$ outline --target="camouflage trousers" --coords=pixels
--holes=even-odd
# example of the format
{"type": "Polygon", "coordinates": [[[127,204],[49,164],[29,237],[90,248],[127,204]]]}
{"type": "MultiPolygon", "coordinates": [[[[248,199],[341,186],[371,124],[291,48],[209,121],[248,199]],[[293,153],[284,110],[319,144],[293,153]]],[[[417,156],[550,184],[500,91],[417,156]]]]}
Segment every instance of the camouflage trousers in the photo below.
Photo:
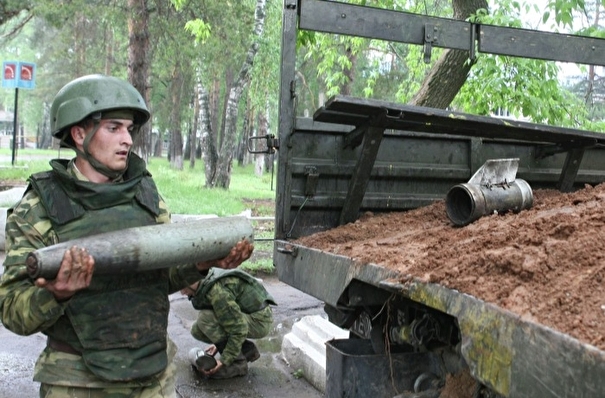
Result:
{"type": "MultiPolygon", "coordinates": [[[[227,340],[228,335],[224,329],[219,323],[213,311],[209,310],[200,310],[196,321],[191,328],[191,335],[196,339],[203,342],[211,344],[221,341],[227,340]]],[[[272,309],[268,306],[264,309],[251,314],[244,314],[248,327],[248,333],[247,338],[256,339],[267,336],[271,330],[273,325],[272,309]]]]}
{"type": "Polygon", "coordinates": [[[42,383],[40,387],[40,398],[176,398],[176,388],[175,384],[176,374],[176,364],[170,363],[166,370],[160,375],[149,385],[142,387],[118,387],[92,388],[54,385],[42,383]]]}

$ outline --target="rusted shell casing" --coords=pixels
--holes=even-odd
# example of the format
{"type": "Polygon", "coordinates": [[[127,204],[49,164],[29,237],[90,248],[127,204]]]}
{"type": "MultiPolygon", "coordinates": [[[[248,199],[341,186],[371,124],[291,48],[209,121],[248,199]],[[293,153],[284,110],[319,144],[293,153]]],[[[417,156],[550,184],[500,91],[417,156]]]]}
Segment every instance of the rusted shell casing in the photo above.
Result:
{"type": "Polygon", "coordinates": [[[487,187],[468,183],[456,185],[449,190],[446,196],[446,210],[448,217],[453,224],[457,226],[465,226],[483,216],[497,212],[511,211],[518,212],[522,210],[531,208],[533,204],[533,195],[531,187],[525,180],[520,179],[516,179],[507,185],[487,187]]]}
{"type": "Polygon", "coordinates": [[[131,273],[214,260],[227,256],[236,243],[245,239],[253,243],[253,227],[246,217],[221,217],[169,224],[161,224],[150,226],[132,228],[96,235],[64,242],[31,252],[27,258],[27,270],[31,278],[54,279],[58,273],[65,251],[74,246],[87,249],[95,261],[95,274],[108,274],[131,273]]]}

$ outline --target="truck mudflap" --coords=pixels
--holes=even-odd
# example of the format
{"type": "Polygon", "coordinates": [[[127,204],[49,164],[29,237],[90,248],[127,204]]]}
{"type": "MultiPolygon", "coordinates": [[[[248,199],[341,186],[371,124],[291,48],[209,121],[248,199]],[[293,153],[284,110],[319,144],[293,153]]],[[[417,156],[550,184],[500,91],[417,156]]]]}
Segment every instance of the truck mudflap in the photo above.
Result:
{"type": "Polygon", "coordinates": [[[467,364],[472,375],[480,382],[506,397],[530,397],[577,398],[602,397],[605,391],[605,352],[546,326],[523,319],[518,315],[464,293],[437,284],[427,283],[375,264],[359,264],[352,259],[284,241],[276,241],[274,257],[279,279],[292,286],[323,301],[329,306],[336,307],[352,281],[360,281],[390,293],[398,295],[454,317],[458,324],[460,336],[459,353],[467,364]]]}

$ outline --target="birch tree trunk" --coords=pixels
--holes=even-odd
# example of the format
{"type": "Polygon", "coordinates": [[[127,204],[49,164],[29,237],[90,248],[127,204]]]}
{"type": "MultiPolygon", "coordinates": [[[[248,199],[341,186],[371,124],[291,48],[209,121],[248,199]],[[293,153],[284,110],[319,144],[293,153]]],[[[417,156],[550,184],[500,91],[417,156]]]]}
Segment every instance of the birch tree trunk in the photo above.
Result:
{"type": "Polygon", "coordinates": [[[52,147],[52,139],[50,123],[50,106],[47,102],[43,102],[43,109],[44,115],[43,122],[41,130],[41,138],[38,147],[39,148],[47,149],[52,147]]]}
{"type": "Polygon", "coordinates": [[[172,104],[170,115],[170,164],[172,168],[179,170],[183,170],[183,142],[181,126],[181,100],[183,88],[183,77],[180,69],[180,65],[177,64],[174,69],[170,85],[170,93],[172,104]]]}
{"type": "Polygon", "coordinates": [[[199,130],[200,144],[202,151],[202,159],[204,163],[205,171],[205,187],[212,188],[218,159],[218,155],[215,143],[216,139],[212,128],[210,106],[209,96],[207,90],[199,83],[197,89],[198,96],[199,118],[198,124],[199,130]]]}
{"type": "MultiPolygon", "coordinates": [[[[448,107],[466,81],[470,70],[473,65],[469,62],[465,62],[469,59],[469,55],[467,51],[446,49],[438,60],[429,72],[419,90],[410,102],[413,105],[431,107],[444,109],[448,107]]],[[[464,20],[481,8],[488,9],[488,5],[486,0],[453,0],[454,19],[464,20]]]]}
{"type": "MultiPolygon", "coordinates": [[[[263,108],[263,112],[259,112],[258,119],[258,136],[260,137],[265,136],[269,134],[268,123],[268,110],[263,108]]],[[[255,154],[255,175],[262,176],[264,172],[266,163],[266,154],[258,153],[260,154],[255,154]]],[[[258,143],[254,149],[257,150],[258,143]]],[[[261,141],[255,140],[256,143],[261,141]]],[[[265,145],[263,149],[266,149],[266,145],[265,145]]]]}
{"type": "MultiPolygon", "coordinates": [[[[147,6],[147,0],[128,0],[128,7],[131,12],[128,21],[129,42],[128,49],[128,80],[141,94],[148,105],[150,102],[150,93],[148,80],[150,65],[149,54],[150,50],[149,33],[149,10],[147,6]]],[[[152,123],[150,119],[140,130],[138,135],[135,139],[133,146],[133,150],[147,162],[149,154],[151,150],[151,127],[152,123]]]]}
{"type": "MultiPolygon", "coordinates": [[[[196,151],[198,143],[199,131],[200,103],[199,99],[194,102],[194,110],[193,125],[190,130],[190,134],[188,142],[189,143],[190,151],[189,153],[190,169],[193,169],[195,165],[196,151]]],[[[199,85],[196,88],[196,92],[199,98],[199,85]]]]}
{"type": "Polygon", "coordinates": [[[250,69],[252,68],[254,59],[259,47],[259,39],[263,32],[265,19],[266,0],[257,0],[255,12],[255,22],[252,43],[248,50],[247,55],[236,80],[229,91],[225,115],[224,127],[224,134],[220,151],[220,157],[217,166],[217,171],[212,185],[221,188],[228,189],[230,184],[231,170],[234,154],[237,144],[237,133],[238,105],[243,91],[249,80],[250,69]]]}
{"type": "Polygon", "coordinates": [[[241,138],[237,150],[237,156],[238,166],[243,167],[251,163],[252,155],[248,151],[250,138],[256,135],[255,121],[256,120],[256,113],[249,96],[246,101],[246,105],[241,138]]]}

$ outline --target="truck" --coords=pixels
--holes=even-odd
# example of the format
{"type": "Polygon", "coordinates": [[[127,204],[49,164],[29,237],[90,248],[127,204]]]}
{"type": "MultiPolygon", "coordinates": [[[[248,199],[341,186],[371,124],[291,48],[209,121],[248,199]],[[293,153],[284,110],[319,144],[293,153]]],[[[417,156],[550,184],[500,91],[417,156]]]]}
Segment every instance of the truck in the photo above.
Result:
{"type": "Polygon", "coordinates": [[[267,136],[268,152],[277,153],[274,262],[279,280],[324,302],[328,321],[350,331],[350,338],[327,342],[326,397],[436,397],[453,377],[464,372],[474,381],[473,392],[447,396],[474,397],[605,397],[605,352],[592,345],[460,291],[374,263],[366,263],[297,243],[302,238],[355,222],[365,213],[408,212],[444,199],[452,187],[468,181],[488,160],[515,159],[517,176],[535,189],[556,189],[565,193],[605,181],[605,135],[597,132],[393,103],[381,100],[338,95],[328,99],[310,118],[297,114],[297,35],[304,30],[385,40],[423,46],[426,55],[434,47],[468,50],[470,55],[485,53],[605,66],[605,40],[594,38],[482,24],[333,1],[303,0],[283,0],[280,92],[278,137],[267,136]],[[400,339],[385,339],[396,330],[400,339]]]}

